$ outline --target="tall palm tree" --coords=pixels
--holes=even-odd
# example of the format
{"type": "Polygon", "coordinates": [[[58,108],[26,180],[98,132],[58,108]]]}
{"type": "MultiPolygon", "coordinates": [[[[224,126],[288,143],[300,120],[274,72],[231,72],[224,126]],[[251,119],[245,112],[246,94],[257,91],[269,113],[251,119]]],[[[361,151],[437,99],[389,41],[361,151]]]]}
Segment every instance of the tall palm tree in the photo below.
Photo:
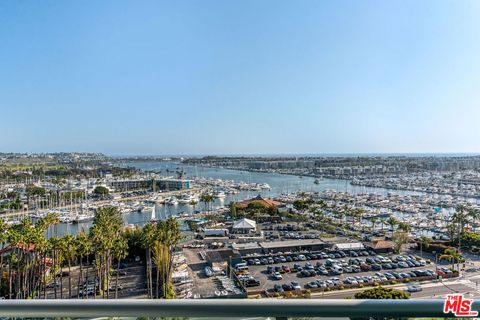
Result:
{"type": "Polygon", "coordinates": [[[75,238],[70,234],[69,234],[62,238],[64,245],[64,253],[68,266],[68,288],[69,296],[71,299],[72,295],[71,271],[72,262],[73,263],[77,256],[77,243],[75,238]]]}
{"type": "Polygon", "coordinates": [[[113,245],[113,251],[114,257],[117,261],[117,271],[115,277],[115,299],[119,298],[118,297],[118,280],[121,261],[123,259],[127,256],[128,252],[128,243],[124,233],[122,233],[120,237],[116,238],[113,245]]]}
{"type": "MultiPolygon", "coordinates": [[[[2,219],[0,219],[0,249],[3,253],[3,249],[4,249],[8,239],[9,229],[9,225],[2,219]]],[[[2,252],[0,255],[0,289],[2,286],[2,282],[4,275],[4,256],[2,252]]]]}
{"type": "Polygon", "coordinates": [[[113,259],[113,247],[114,239],[116,239],[122,234],[123,220],[120,211],[115,207],[105,207],[97,210],[91,230],[91,237],[95,255],[96,267],[96,277],[98,278],[99,288],[104,298],[108,298],[109,296],[110,271],[113,259]]]}
{"type": "Polygon", "coordinates": [[[196,205],[198,204],[198,201],[195,200],[191,200],[189,203],[189,205],[193,206],[193,210],[195,213],[196,209],[196,205]]]}
{"type": "Polygon", "coordinates": [[[173,262],[174,250],[181,238],[181,234],[179,225],[175,218],[170,218],[165,221],[158,222],[156,226],[153,249],[153,260],[157,268],[156,291],[156,297],[159,298],[159,284],[162,288],[162,298],[169,298],[169,289],[171,285],[171,275],[173,268],[173,262]]]}
{"type": "MultiPolygon", "coordinates": [[[[469,215],[467,214],[467,210],[465,206],[463,205],[458,205],[456,209],[454,214],[452,215],[451,222],[456,225],[457,229],[458,245],[457,249],[460,253],[461,245],[461,237],[464,231],[465,225],[468,224],[469,215]]],[[[452,240],[453,242],[453,237],[452,240]]]]}
{"type": "Polygon", "coordinates": [[[147,223],[142,230],[142,241],[146,251],[146,261],[147,283],[148,298],[153,298],[153,293],[152,272],[152,268],[151,249],[153,245],[155,229],[153,223],[147,223]]]}
{"type": "MultiPolygon", "coordinates": [[[[77,282],[77,298],[79,298],[81,287],[83,288],[84,280],[83,260],[86,256],[88,263],[88,257],[92,252],[92,245],[90,239],[86,233],[82,230],[76,237],[76,244],[77,252],[79,256],[79,267],[80,265],[79,276],[77,282]]],[[[87,270],[87,278],[88,276],[88,268],[87,270]]],[[[86,295],[82,295],[82,299],[83,297],[86,295]]],[[[88,278],[87,281],[88,283],[88,278]]]]}
{"type": "Polygon", "coordinates": [[[380,220],[377,218],[371,218],[370,221],[372,225],[372,231],[375,232],[375,227],[376,223],[380,220]]]}
{"type": "Polygon", "coordinates": [[[214,197],[210,194],[204,194],[200,197],[200,201],[204,203],[205,212],[206,211],[210,211],[211,207],[211,203],[214,201],[214,197]]]}

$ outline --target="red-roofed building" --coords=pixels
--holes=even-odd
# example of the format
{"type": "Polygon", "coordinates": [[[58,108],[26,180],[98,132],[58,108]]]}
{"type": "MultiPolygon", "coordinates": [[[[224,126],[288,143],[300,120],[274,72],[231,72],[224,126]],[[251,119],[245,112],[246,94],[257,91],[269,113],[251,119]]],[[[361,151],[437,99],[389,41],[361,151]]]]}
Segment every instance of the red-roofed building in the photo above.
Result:
{"type": "Polygon", "coordinates": [[[261,204],[266,207],[272,207],[277,208],[280,206],[284,205],[284,203],[268,198],[262,198],[259,194],[257,197],[250,199],[238,202],[235,205],[237,208],[244,209],[248,208],[250,204],[251,205],[256,203],[261,204]]]}
{"type": "Polygon", "coordinates": [[[373,242],[363,244],[366,245],[364,246],[376,252],[382,253],[389,252],[393,251],[395,245],[392,241],[382,240],[374,240],[373,242]]]}

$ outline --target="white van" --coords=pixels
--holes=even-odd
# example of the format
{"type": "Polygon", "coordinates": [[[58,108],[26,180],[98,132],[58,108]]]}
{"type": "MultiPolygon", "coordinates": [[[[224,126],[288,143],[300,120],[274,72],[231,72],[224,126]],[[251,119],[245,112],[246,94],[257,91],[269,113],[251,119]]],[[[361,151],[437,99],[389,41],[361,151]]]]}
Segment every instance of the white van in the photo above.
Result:
{"type": "Polygon", "coordinates": [[[239,273],[247,272],[249,269],[248,265],[245,263],[240,263],[235,265],[235,270],[238,274],[239,273]]]}

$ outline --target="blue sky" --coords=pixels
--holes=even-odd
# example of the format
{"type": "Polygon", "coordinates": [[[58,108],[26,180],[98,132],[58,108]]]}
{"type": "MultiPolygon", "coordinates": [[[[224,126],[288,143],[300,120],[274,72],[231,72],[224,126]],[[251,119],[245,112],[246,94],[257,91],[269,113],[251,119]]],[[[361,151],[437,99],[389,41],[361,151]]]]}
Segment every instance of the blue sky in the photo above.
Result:
{"type": "Polygon", "coordinates": [[[206,154],[456,152],[480,152],[480,1],[315,1],[208,1],[0,1],[0,151],[94,151],[117,155],[140,154],[206,154]]]}

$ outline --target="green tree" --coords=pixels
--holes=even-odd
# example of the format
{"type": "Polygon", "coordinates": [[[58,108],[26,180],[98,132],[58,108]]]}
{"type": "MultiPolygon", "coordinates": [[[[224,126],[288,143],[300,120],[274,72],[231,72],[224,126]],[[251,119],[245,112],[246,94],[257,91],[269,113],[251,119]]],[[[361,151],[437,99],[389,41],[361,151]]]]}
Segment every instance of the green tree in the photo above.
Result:
{"type": "Polygon", "coordinates": [[[390,224],[391,230],[392,228],[391,235],[393,239],[394,228],[398,223],[397,219],[395,217],[391,216],[386,220],[386,222],[389,226],[390,224]]]}
{"type": "Polygon", "coordinates": [[[408,233],[411,231],[411,226],[408,224],[404,222],[398,222],[397,229],[405,232],[408,233]]]}
{"type": "Polygon", "coordinates": [[[375,232],[375,228],[376,224],[380,221],[379,220],[378,218],[371,218],[370,221],[372,225],[372,231],[375,232]]]}
{"type": "Polygon", "coordinates": [[[458,270],[459,269],[459,263],[463,261],[463,258],[461,254],[456,249],[452,248],[450,249],[446,249],[442,255],[440,255],[439,259],[442,260],[446,260],[452,263],[452,269],[454,269],[454,264],[457,263],[458,270]]]}
{"type": "Polygon", "coordinates": [[[213,203],[214,199],[214,197],[210,194],[204,194],[200,196],[200,201],[204,203],[205,212],[206,211],[210,211],[211,209],[211,203],[213,203]]]}
{"type": "Polygon", "coordinates": [[[432,239],[428,237],[422,236],[420,240],[420,248],[422,258],[423,256],[423,252],[424,248],[427,249],[432,241],[432,239]]]}
{"type": "Polygon", "coordinates": [[[104,196],[109,194],[109,189],[103,186],[96,186],[93,192],[93,193],[97,195],[104,196]]]}
{"type": "Polygon", "coordinates": [[[398,230],[393,233],[392,239],[395,245],[395,251],[396,253],[400,253],[402,245],[407,243],[409,239],[408,237],[408,233],[402,230],[398,230]]]}

